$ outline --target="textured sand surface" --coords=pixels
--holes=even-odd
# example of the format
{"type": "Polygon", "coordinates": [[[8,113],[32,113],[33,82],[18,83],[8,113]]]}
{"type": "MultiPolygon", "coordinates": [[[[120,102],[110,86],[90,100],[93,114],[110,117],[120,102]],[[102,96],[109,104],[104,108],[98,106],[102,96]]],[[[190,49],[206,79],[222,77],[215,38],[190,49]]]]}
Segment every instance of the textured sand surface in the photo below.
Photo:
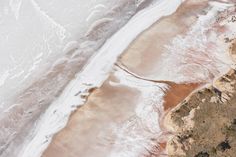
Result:
{"type": "MultiPolygon", "coordinates": [[[[170,157],[234,157],[236,153],[236,69],[231,69],[230,71],[216,80],[210,85],[197,91],[189,96],[168,114],[165,118],[165,126],[170,130],[174,132],[174,136],[168,141],[167,148],[168,153],[170,157]]],[[[236,51],[235,46],[236,42],[235,39],[225,41],[231,43],[229,47],[229,54],[235,62],[235,55],[236,51]]]]}
{"type": "Polygon", "coordinates": [[[236,81],[236,71],[232,69],[225,75],[216,80],[213,85],[202,89],[195,93],[191,95],[187,98],[166,117],[167,122],[178,133],[168,142],[167,147],[169,156],[178,157],[206,157],[210,156],[219,157],[234,157],[236,150],[236,81]]]}

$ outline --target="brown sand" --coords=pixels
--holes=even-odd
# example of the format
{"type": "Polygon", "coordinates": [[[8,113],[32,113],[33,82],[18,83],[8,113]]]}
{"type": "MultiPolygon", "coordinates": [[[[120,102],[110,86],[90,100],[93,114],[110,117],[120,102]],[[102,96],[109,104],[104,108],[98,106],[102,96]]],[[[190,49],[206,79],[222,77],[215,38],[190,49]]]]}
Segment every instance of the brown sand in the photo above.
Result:
{"type": "MultiPolygon", "coordinates": [[[[131,118],[135,113],[135,109],[137,104],[138,104],[137,100],[139,100],[140,94],[137,90],[123,86],[116,87],[109,84],[110,80],[115,82],[118,81],[111,76],[104,84],[101,88],[95,90],[89,98],[87,103],[76,111],[71,117],[70,120],[65,129],[64,129],[54,137],[52,142],[47,150],[42,157],[79,157],[77,156],[89,157],[93,156],[100,157],[104,157],[109,153],[116,138],[116,137],[112,130],[111,125],[117,125],[131,118]]],[[[185,98],[188,94],[198,86],[197,84],[184,84],[180,85],[172,83],[170,87],[166,94],[165,99],[165,109],[169,109],[175,105],[180,101],[185,98]]],[[[161,144],[160,152],[165,148],[165,143],[161,143],[157,143],[157,146],[161,144]]]]}
{"type": "Polygon", "coordinates": [[[56,135],[53,140],[46,152],[44,153],[43,157],[90,157],[94,156],[98,157],[102,157],[106,156],[109,152],[115,139],[114,134],[112,130],[112,125],[117,125],[128,119],[133,116],[137,101],[140,95],[139,91],[124,86],[114,87],[109,84],[110,81],[119,82],[111,76],[104,84],[102,87],[94,91],[89,98],[86,104],[77,110],[71,117],[65,129],[56,135]]]}
{"type": "MultiPolygon", "coordinates": [[[[52,142],[43,155],[43,157],[79,157],[77,156],[86,157],[103,157],[107,155],[112,147],[115,138],[116,138],[111,129],[112,124],[119,124],[132,117],[140,95],[139,91],[135,89],[122,86],[117,87],[109,85],[109,81],[117,82],[117,80],[112,76],[109,78],[102,87],[94,91],[89,98],[87,103],[76,111],[71,117],[66,127],[54,137],[52,142]]],[[[197,2],[191,3],[188,0],[174,15],[163,18],[149,29],[141,34],[128,48],[120,58],[120,62],[127,66],[130,70],[137,74],[145,77],[150,74],[158,75],[157,70],[155,66],[160,56],[165,50],[164,45],[169,44],[172,38],[178,34],[184,33],[191,24],[197,20],[197,14],[202,8],[206,7],[204,2],[202,1],[201,5],[197,2]]],[[[169,82],[169,90],[166,92],[164,108],[167,111],[176,105],[190,93],[197,88],[200,84],[177,84],[169,82]]],[[[157,146],[161,145],[160,151],[165,148],[165,141],[157,144],[157,146]]],[[[155,151],[155,156],[160,153],[155,151]]]]}

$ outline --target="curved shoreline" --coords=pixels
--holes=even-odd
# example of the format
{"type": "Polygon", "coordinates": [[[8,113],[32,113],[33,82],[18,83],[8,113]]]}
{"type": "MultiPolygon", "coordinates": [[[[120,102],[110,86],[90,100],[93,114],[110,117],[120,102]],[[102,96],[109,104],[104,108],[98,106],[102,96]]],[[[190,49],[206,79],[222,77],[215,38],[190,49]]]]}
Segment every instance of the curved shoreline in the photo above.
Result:
{"type": "Polygon", "coordinates": [[[34,138],[29,145],[21,155],[25,157],[30,156],[37,154],[40,155],[47,146],[51,140],[53,134],[57,132],[66,125],[66,123],[71,112],[77,108],[77,106],[84,104],[85,100],[84,98],[88,96],[89,89],[101,86],[102,82],[107,78],[110,71],[117,58],[135,37],[141,32],[147,28],[151,25],[158,19],[163,16],[168,15],[175,11],[180,4],[181,4],[180,0],[176,0],[176,4],[174,6],[172,1],[163,1],[151,7],[152,8],[145,9],[136,14],[127,24],[105,43],[105,44],[96,55],[92,58],[90,63],[85,67],[75,80],[70,83],[63,92],[61,96],[52,104],[46,112],[39,124],[39,128],[36,128],[37,132],[35,134],[34,138]],[[126,40],[120,41],[125,34],[130,36],[126,36],[126,40]],[[52,124],[57,126],[48,130],[45,128],[49,128],[52,124]],[[131,33],[130,29],[131,25],[133,28],[131,33]],[[117,44],[117,39],[121,43],[117,44]],[[115,49],[113,45],[115,44],[116,48],[115,49]],[[142,22],[144,18],[146,21],[142,22]],[[94,74],[95,71],[98,74],[94,74]],[[159,14],[156,13],[159,12],[159,14]]]}
{"type": "MultiPolygon", "coordinates": [[[[65,51],[65,55],[57,60],[53,60],[50,67],[41,76],[33,76],[37,79],[33,83],[29,81],[27,87],[29,88],[22,90],[18,96],[6,105],[6,107],[0,116],[1,129],[0,134],[0,140],[1,144],[0,151],[0,156],[18,156],[22,146],[23,146],[22,141],[26,143],[32,138],[32,130],[38,123],[38,119],[45,111],[52,102],[58,97],[69,82],[74,78],[76,73],[79,73],[88,60],[103,44],[107,39],[109,37],[127,22],[143,5],[144,4],[138,4],[134,1],[128,2],[125,0],[122,1],[108,11],[104,18],[109,17],[116,19],[101,26],[101,25],[96,26],[97,29],[104,31],[94,35],[92,31],[85,37],[75,43],[68,43],[68,44],[63,51],[65,51]]],[[[146,0],[147,4],[144,5],[151,4],[152,1],[146,0]]]]}
{"type": "MultiPolygon", "coordinates": [[[[52,68],[51,72],[34,84],[18,99],[17,103],[4,112],[5,117],[1,114],[1,121],[5,129],[1,133],[6,136],[1,136],[2,148],[7,147],[7,151],[1,155],[26,157],[39,156],[49,157],[54,156],[63,157],[68,155],[75,156],[91,156],[129,157],[167,155],[159,150],[165,147],[166,137],[163,131],[161,120],[166,111],[173,107],[201,84],[210,83],[227,70],[233,67],[235,52],[235,45],[231,46],[230,53],[226,53],[226,50],[235,37],[235,25],[230,17],[235,11],[230,10],[231,4],[217,1],[208,3],[191,0],[186,1],[176,0],[173,5],[173,0],[163,0],[140,11],[123,27],[108,40],[102,38],[100,30],[108,29],[112,21],[109,17],[100,21],[92,28],[98,28],[104,22],[105,26],[100,29],[87,32],[85,39],[91,39],[95,36],[95,41],[81,43],[81,51],[77,48],[72,50],[52,68]],[[20,153],[12,151],[13,144],[22,143],[24,137],[28,137],[20,153]],[[22,128],[28,130],[30,123],[34,124],[33,132],[29,136],[22,128]],[[12,135],[15,141],[11,142],[12,138],[8,137],[12,132],[6,129],[17,126],[12,135]],[[105,42],[97,53],[92,53],[91,47],[95,49],[105,42]],[[68,152],[56,153],[62,149],[68,152]],[[83,144],[77,149],[76,144],[83,144]],[[89,147],[95,152],[90,152],[89,147]],[[76,68],[71,71],[70,67],[76,68]],[[86,57],[90,59],[87,63],[86,57]],[[187,15],[185,10],[189,11],[187,15]]],[[[173,120],[185,128],[180,133],[182,137],[177,137],[177,142],[173,140],[174,149],[168,144],[167,148],[171,155],[186,152],[192,154],[192,150],[181,150],[183,146],[188,148],[188,144],[181,145],[181,141],[194,142],[190,136],[185,136],[192,127],[197,130],[202,127],[194,127],[192,121],[198,108],[188,111],[195,103],[188,103],[190,107],[183,101],[178,107],[172,110],[170,114],[176,113],[176,119],[181,118],[180,122],[173,120]],[[185,112],[177,112],[179,107],[185,112]]],[[[234,71],[220,78],[224,79],[226,86],[222,85],[222,81],[218,81],[219,89],[214,87],[205,90],[205,94],[213,93],[212,99],[203,99],[198,102],[199,92],[191,94],[197,97],[196,102],[206,103],[227,104],[230,99],[233,83],[234,71]]],[[[206,151],[197,149],[196,155],[206,155],[206,151]]],[[[232,142],[225,138],[224,142],[231,146],[232,142]]],[[[106,35],[112,34],[109,29],[106,35]]],[[[208,110],[200,110],[204,113],[208,110]]],[[[231,123],[228,127],[234,127],[231,123]]],[[[214,150],[218,149],[217,145],[214,150]]]]}
{"type": "MultiPolygon", "coordinates": [[[[179,104],[168,113],[164,121],[165,126],[172,134],[167,143],[167,152],[169,157],[207,157],[212,156],[216,157],[227,156],[234,156],[236,151],[235,148],[236,139],[235,128],[235,93],[236,89],[235,82],[236,82],[235,59],[236,50],[235,48],[236,42],[234,29],[229,31],[225,31],[225,41],[227,48],[223,50],[228,54],[233,62],[229,71],[215,77],[212,82],[208,83],[203,87],[192,93],[188,96],[179,104]]],[[[235,6],[229,6],[229,9],[221,12],[218,16],[217,24],[227,25],[228,29],[236,26],[234,19],[232,20],[235,15],[235,6]]],[[[221,7],[223,6],[219,5],[217,6],[221,7]]]]}
{"type": "MultiPolygon", "coordinates": [[[[53,142],[46,151],[44,156],[48,157],[58,155],[63,157],[66,153],[73,154],[79,154],[82,156],[91,156],[94,152],[98,156],[106,152],[111,156],[119,155],[120,156],[154,156],[158,154],[159,144],[164,144],[157,142],[163,140],[160,136],[161,132],[158,121],[165,105],[163,97],[166,93],[168,96],[168,88],[172,87],[158,82],[158,75],[166,69],[162,71],[161,66],[154,66],[155,70],[155,77],[137,72],[139,70],[139,62],[145,68],[152,71],[144,66],[152,63],[146,62],[141,56],[149,55],[142,49],[145,45],[145,40],[140,40],[141,48],[137,49],[131,45],[118,60],[124,64],[126,68],[115,68],[106,83],[99,88],[90,96],[86,105],[77,110],[72,116],[67,126],[53,138],[53,142]],[[127,99],[126,95],[130,96],[133,92],[132,90],[137,90],[144,94],[141,98],[137,97],[138,102],[134,103],[129,103],[133,98],[127,99]],[[115,127],[115,138],[107,132],[107,128],[111,122],[115,127]],[[128,111],[127,115],[123,113],[127,106],[133,106],[132,116],[128,111]],[[126,105],[122,105],[120,110],[116,108],[123,99],[127,100],[126,105]],[[106,135],[99,138],[95,135],[100,135],[99,131],[106,135]],[[117,123],[113,116],[119,119],[123,122],[117,123]],[[130,94],[123,89],[131,88],[130,94]],[[76,144],[85,143],[76,149],[76,144]],[[151,91],[148,90],[152,85],[155,90],[151,91]],[[123,87],[122,93],[116,94],[123,87]],[[134,58],[139,58],[140,60],[134,61],[134,58]],[[98,129],[99,124],[104,127],[98,129]],[[89,149],[97,151],[89,152],[89,149]],[[104,119],[103,115],[109,119],[104,119]],[[86,128],[86,123],[90,127],[86,128]],[[109,146],[105,144],[109,141],[109,146]],[[130,54],[130,58],[126,56],[130,54]],[[153,85],[153,81],[157,83],[153,85]],[[134,48],[132,51],[130,47],[134,48]],[[131,63],[137,63],[132,65],[131,63]],[[107,114],[105,111],[109,111],[107,114]],[[107,88],[109,89],[107,93],[107,88]]],[[[196,23],[191,28],[187,27],[187,32],[182,32],[180,37],[174,40],[178,42],[166,45],[172,48],[173,52],[168,57],[173,58],[168,62],[176,69],[181,62],[170,62],[171,61],[179,61],[178,54],[182,57],[180,60],[187,59],[183,68],[186,68],[188,73],[181,73],[173,72],[173,67],[171,72],[179,75],[170,75],[173,77],[167,77],[164,72],[161,78],[171,78],[172,81],[181,81],[185,82],[184,86],[176,84],[176,91],[180,92],[182,87],[189,85],[186,82],[197,82],[200,80],[206,82],[211,82],[213,78],[224,73],[224,69],[230,68],[230,61],[225,53],[221,52],[225,47],[220,45],[220,43],[216,43],[216,49],[209,48],[208,42],[200,42],[198,46],[192,44],[199,39],[204,39],[208,37],[198,32],[210,30],[214,33],[218,31],[218,27],[212,30],[210,25],[214,24],[215,16],[221,8],[214,4],[211,6],[203,6],[204,10],[206,14],[202,13],[203,12],[197,4],[192,4],[197,8],[195,12],[193,11],[193,16],[197,13],[196,23]],[[190,44],[190,53],[187,49],[178,49],[184,44],[178,45],[179,40],[183,40],[185,45],[190,44]],[[198,38],[192,38],[193,35],[198,35],[198,38]],[[192,70],[190,69],[197,64],[198,66],[192,70]],[[203,46],[207,51],[201,51],[203,46]],[[178,56],[174,53],[176,49],[178,56]],[[196,47],[195,51],[192,50],[196,47]],[[188,70],[188,64],[190,67],[188,70]],[[177,52],[182,50],[182,52],[177,52]]],[[[172,18],[166,17],[159,21],[154,27],[161,25],[161,21],[167,21],[171,24],[168,20],[172,18]]],[[[155,56],[154,59],[157,63],[159,58],[155,56]]],[[[145,34],[149,34],[148,38],[151,33],[147,30],[145,34]]],[[[191,92],[189,86],[186,93],[191,92]]],[[[170,92],[174,98],[175,94],[170,92]]],[[[178,98],[185,98],[180,95],[178,98]]],[[[222,42],[222,36],[219,41],[222,42]]],[[[157,35],[156,39],[160,39],[157,35]]],[[[135,40],[134,45],[137,44],[135,40]]],[[[182,93],[175,93],[177,95],[182,93]]],[[[160,154],[165,156],[167,154],[160,154]]],[[[162,59],[165,60],[164,56],[162,59]]],[[[155,39],[154,37],[150,39],[155,39]]]]}
{"type": "Polygon", "coordinates": [[[236,82],[235,69],[231,69],[230,71],[213,82],[214,84],[209,85],[195,92],[190,95],[181,103],[168,114],[165,120],[166,126],[171,130],[173,134],[169,140],[167,146],[167,152],[170,157],[198,157],[202,155],[209,156],[214,156],[218,157],[225,156],[231,156],[235,155],[236,136],[235,131],[235,113],[236,109],[234,103],[235,105],[235,93],[236,89],[235,82],[236,82]]]}

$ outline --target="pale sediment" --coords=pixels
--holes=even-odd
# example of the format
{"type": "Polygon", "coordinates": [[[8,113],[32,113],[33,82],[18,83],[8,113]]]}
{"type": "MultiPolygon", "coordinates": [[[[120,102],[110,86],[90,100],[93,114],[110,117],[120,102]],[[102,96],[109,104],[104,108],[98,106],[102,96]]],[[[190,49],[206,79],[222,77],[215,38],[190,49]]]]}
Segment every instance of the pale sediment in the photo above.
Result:
{"type": "Polygon", "coordinates": [[[103,46],[96,55],[94,55],[88,64],[84,68],[77,76],[74,80],[72,80],[63,92],[56,101],[54,101],[46,112],[42,117],[40,121],[40,125],[34,130],[34,137],[22,152],[23,156],[31,156],[37,152],[40,154],[47,146],[50,142],[53,134],[65,126],[71,112],[76,109],[79,105],[83,105],[86,99],[89,94],[87,89],[93,88],[100,87],[102,83],[108,76],[116,59],[136,36],[142,31],[146,29],[158,19],[163,16],[169,15],[175,11],[182,1],[176,0],[173,6],[173,2],[174,1],[162,1],[151,6],[144,10],[139,12],[122,28],[109,39],[103,46]],[[162,9],[164,5],[169,6],[162,9]],[[135,29],[130,30],[130,27],[135,28],[135,29]],[[124,35],[126,37],[124,41],[123,39],[124,35]],[[145,18],[145,22],[141,21],[145,18]],[[35,147],[32,150],[32,145],[35,147]],[[140,27],[134,27],[138,25],[140,27]],[[171,3],[172,5],[167,5],[171,3]]]}
{"type": "MultiPolygon", "coordinates": [[[[26,82],[28,89],[24,87],[20,94],[16,95],[14,100],[10,101],[13,103],[6,104],[2,110],[5,110],[1,113],[0,120],[1,127],[0,134],[0,156],[25,156],[29,155],[31,157],[32,155],[38,156],[48,140],[52,135],[53,130],[57,130],[64,121],[69,113],[76,108],[72,103],[66,106],[68,110],[61,113],[62,120],[58,122],[54,121],[54,128],[49,129],[49,125],[43,132],[47,132],[41,139],[37,138],[37,141],[41,147],[40,148],[34,144],[29,144],[35,136],[35,133],[40,129],[35,129],[39,124],[46,110],[50,107],[52,103],[56,101],[70,81],[76,77],[76,74],[81,72],[86,64],[109,37],[125,24],[133,15],[137,13],[144,4],[137,4],[136,1],[128,2],[125,0],[121,3],[118,3],[105,13],[103,17],[92,25],[90,31],[87,32],[86,37],[80,37],[79,44],[69,51],[64,53],[65,55],[52,63],[50,68],[46,69],[42,75],[33,81],[26,82]],[[114,21],[106,21],[106,19],[111,19],[114,21]],[[27,151],[24,151],[25,147],[28,148],[27,151]],[[46,131],[50,130],[50,134],[46,131]]],[[[49,18],[37,5],[33,0],[32,2],[34,5],[41,13],[49,18]]],[[[52,115],[47,118],[48,122],[53,119],[52,115]]],[[[152,1],[145,1],[147,6],[152,1]]],[[[54,118],[57,109],[53,112],[54,118]]],[[[87,94],[86,90],[82,92],[86,95],[87,94]]],[[[76,102],[79,104],[82,102],[78,101],[76,102]]],[[[83,89],[78,89],[78,92],[83,89]]]]}
{"type": "Polygon", "coordinates": [[[162,133],[159,124],[164,113],[164,110],[168,110],[171,106],[173,102],[171,100],[178,102],[188,95],[188,94],[199,85],[193,84],[183,84],[169,83],[167,84],[138,79],[118,68],[106,81],[101,88],[98,89],[93,92],[84,106],[80,107],[71,117],[67,126],[59,133],[55,136],[49,147],[45,152],[43,156],[48,157],[54,156],[63,157],[68,155],[72,157],[77,156],[82,156],[86,157],[95,156],[114,156],[118,155],[123,156],[148,156],[151,154],[159,155],[163,153],[164,147],[159,146],[166,142],[159,139],[162,133]],[[163,97],[165,102],[163,107],[162,105],[163,97]],[[160,96],[154,96],[155,94],[160,96]],[[153,148],[157,148],[154,151],[153,148]]]}
{"type": "Polygon", "coordinates": [[[175,106],[202,83],[211,82],[213,78],[225,72],[224,70],[229,68],[231,63],[225,52],[225,46],[222,41],[224,38],[225,30],[231,30],[231,28],[226,28],[222,29],[221,24],[215,22],[215,18],[221,10],[217,5],[208,6],[207,1],[186,1],[173,15],[163,18],[137,38],[119,59],[120,63],[124,64],[127,69],[123,69],[117,66],[103,85],[92,93],[85,105],[78,109],[71,117],[67,126],[53,138],[52,142],[43,155],[43,156],[48,157],[56,156],[61,157],[68,156],[72,157],[81,156],[85,157],[98,156],[114,156],[125,157],[152,156],[167,155],[164,149],[165,147],[167,130],[162,127],[162,119],[166,111],[175,106]],[[216,37],[219,41],[215,42],[216,37]]]}
{"type": "Polygon", "coordinates": [[[191,24],[195,23],[197,19],[197,15],[201,9],[206,7],[205,4],[194,5],[191,3],[186,5],[180,6],[188,11],[192,11],[190,16],[185,16],[185,12],[180,9],[172,16],[164,17],[151,28],[140,35],[128,48],[120,58],[118,63],[122,62],[128,70],[120,69],[125,75],[120,72],[116,69],[102,87],[96,90],[89,98],[87,103],[76,111],[69,120],[69,124],[59,133],[54,137],[51,144],[45,152],[43,156],[47,157],[56,156],[75,156],[75,155],[87,157],[95,156],[136,156],[165,155],[164,151],[166,139],[160,138],[166,131],[161,129],[162,118],[165,112],[173,107],[201,84],[197,83],[177,83],[170,81],[159,80],[154,77],[149,77],[152,71],[154,76],[158,76],[159,67],[155,67],[156,63],[160,61],[160,57],[167,49],[163,46],[170,44],[173,37],[180,33],[184,35],[191,24]],[[167,25],[175,27],[177,29],[161,33],[160,29],[165,29],[167,25]],[[187,18],[183,21],[187,21],[183,29],[183,23],[176,23],[176,18],[187,18]],[[159,40],[165,38],[164,42],[158,43],[159,40]],[[140,93],[146,93],[145,97],[140,93]],[[142,60],[137,61],[138,57],[142,60]],[[189,22],[187,19],[191,19],[189,22]]]}

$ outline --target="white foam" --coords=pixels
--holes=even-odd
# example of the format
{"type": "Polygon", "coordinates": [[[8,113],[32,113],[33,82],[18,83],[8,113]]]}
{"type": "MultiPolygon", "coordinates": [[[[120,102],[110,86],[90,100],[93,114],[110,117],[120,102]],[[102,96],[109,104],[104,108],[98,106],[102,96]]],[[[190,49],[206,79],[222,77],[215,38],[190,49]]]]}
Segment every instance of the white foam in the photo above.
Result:
{"type": "Polygon", "coordinates": [[[111,69],[117,58],[133,40],[138,34],[146,29],[163,16],[165,16],[175,12],[178,7],[181,3],[181,0],[163,0],[158,3],[146,9],[139,12],[122,28],[118,32],[112,36],[92,59],[89,63],[81,73],[77,75],[76,79],[70,82],[59,98],[53,103],[42,117],[38,125],[35,129],[35,135],[32,141],[29,142],[19,155],[21,157],[36,157],[41,155],[51,141],[53,135],[60,130],[65,126],[72,111],[76,109],[77,106],[83,105],[85,101],[84,96],[88,96],[88,90],[93,87],[100,87],[103,82],[108,76],[111,69]]]}

